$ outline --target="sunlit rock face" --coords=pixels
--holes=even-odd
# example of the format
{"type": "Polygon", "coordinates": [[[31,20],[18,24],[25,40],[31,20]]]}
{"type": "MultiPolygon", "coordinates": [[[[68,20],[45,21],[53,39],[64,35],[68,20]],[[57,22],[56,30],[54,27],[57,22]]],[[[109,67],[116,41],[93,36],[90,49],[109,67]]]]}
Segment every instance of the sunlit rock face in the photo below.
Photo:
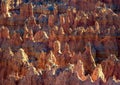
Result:
{"type": "Polygon", "coordinates": [[[0,0],[0,85],[120,85],[120,26],[120,0],[60,0],[0,0]]]}

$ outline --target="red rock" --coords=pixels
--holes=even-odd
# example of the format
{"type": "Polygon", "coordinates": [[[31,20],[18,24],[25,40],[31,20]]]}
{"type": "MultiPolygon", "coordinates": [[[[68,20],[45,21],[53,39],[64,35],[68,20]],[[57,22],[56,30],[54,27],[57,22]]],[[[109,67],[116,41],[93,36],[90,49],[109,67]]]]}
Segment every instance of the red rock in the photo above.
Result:
{"type": "Polygon", "coordinates": [[[64,42],[65,38],[65,33],[63,27],[60,27],[58,33],[58,39],[62,44],[64,42]]]}
{"type": "Polygon", "coordinates": [[[65,62],[65,63],[61,65],[65,66],[64,65],[66,66],[69,62],[70,64],[70,62],[72,59],[72,52],[71,54],[69,46],[66,42],[65,45],[63,53],[61,59],[61,61],[63,57],[64,60],[60,62],[62,63],[65,62]]]}
{"type": "Polygon", "coordinates": [[[27,85],[25,84],[29,85],[33,85],[31,84],[37,85],[37,79],[39,78],[38,75],[39,75],[35,68],[31,66],[28,68],[26,75],[25,74],[25,78],[24,76],[19,82],[18,85],[27,85]],[[29,80],[30,80],[30,81],[29,82],[29,80]]]}
{"type": "Polygon", "coordinates": [[[45,0],[9,0],[3,1],[0,0],[0,85],[120,85],[120,74],[119,70],[120,66],[119,58],[120,54],[120,43],[119,34],[120,30],[119,29],[120,25],[119,6],[119,0],[114,1],[114,0],[65,0],[49,0],[48,2],[45,0]]]}
{"type": "Polygon", "coordinates": [[[35,43],[36,42],[47,42],[48,38],[49,38],[46,32],[44,31],[38,31],[34,36],[35,43]]]}
{"type": "Polygon", "coordinates": [[[119,77],[120,79],[119,74],[116,74],[118,70],[114,70],[117,68],[118,69],[119,68],[118,64],[119,64],[118,60],[115,55],[112,55],[108,57],[108,59],[103,61],[102,64],[103,72],[105,76],[106,79],[108,79],[114,75],[115,76],[119,79],[119,77]],[[109,74],[107,73],[109,70],[109,74]]]}
{"type": "Polygon", "coordinates": [[[117,49],[116,42],[113,37],[112,38],[109,34],[108,36],[105,36],[103,40],[102,40],[104,44],[105,50],[107,52],[105,52],[108,57],[110,54],[114,54],[117,55],[117,49]],[[112,40],[112,41],[111,42],[111,40],[112,40]]]}
{"type": "Polygon", "coordinates": [[[86,49],[84,53],[82,54],[81,54],[80,58],[83,63],[85,71],[88,72],[93,72],[93,70],[94,70],[96,66],[95,61],[92,54],[91,49],[91,44],[89,42],[88,45],[87,44],[86,49]]]}
{"type": "Polygon", "coordinates": [[[27,39],[32,40],[34,40],[32,28],[31,30],[28,29],[26,25],[24,27],[24,31],[23,40],[26,41],[27,39]]]}
{"type": "Polygon", "coordinates": [[[37,25],[35,19],[31,14],[27,21],[27,23],[29,27],[33,27],[37,25]],[[31,18],[31,16],[32,16],[32,17],[31,18]]]}
{"type": "Polygon", "coordinates": [[[20,15],[22,19],[25,18],[29,17],[33,17],[33,7],[31,3],[27,4],[23,3],[25,4],[22,4],[21,8],[20,6],[20,15]]]}
{"type": "Polygon", "coordinates": [[[1,38],[4,39],[9,39],[10,37],[9,33],[9,29],[8,28],[3,26],[1,29],[1,38]]]}
{"type": "Polygon", "coordinates": [[[75,73],[76,71],[77,73],[80,78],[80,79],[85,80],[86,79],[85,74],[84,67],[83,66],[83,62],[82,62],[79,60],[75,66],[74,69],[75,73]]]}
{"type": "Polygon", "coordinates": [[[102,69],[101,65],[97,65],[94,71],[93,72],[92,76],[92,80],[95,81],[99,79],[100,78],[103,80],[105,80],[104,75],[102,71],[102,69]]]}
{"type": "Polygon", "coordinates": [[[53,27],[55,22],[55,18],[54,15],[49,15],[48,20],[48,25],[52,27],[53,27]]]}
{"type": "Polygon", "coordinates": [[[19,46],[21,45],[23,41],[20,35],[15,32],[14,32],[11,38],[11,41],[12,45],[19,46]]]}
{"type": "Polygon", "coordinates": [[[61,54],[61,43],[59,41],[55,41],[53,45],[53,49],[55,49],[53,51],[56,57],[57,54],[61,54]]]}
{"type": "Polygon", "coordinates": [[[9,5],[10,4],[5,1],[1,1],[1,11],[4,16],[4,13],[7,17],[8,15],[9,5]]]}
{"type": "Polygon", "coordinates": [[[37,57],[38,60],[37,64],[38,68],[40,68],[45,69],[46,61],[46,53],[42,51],[43,52],[41,52],[39,57],[37,57]]]}
{"type": "Polygon", "coordinates": [[[56,62],[56,58],[52,51],[50,51],[50,52],[47,56],[46,65],[52,66],[56,64],[57,60],[56,62]]]}

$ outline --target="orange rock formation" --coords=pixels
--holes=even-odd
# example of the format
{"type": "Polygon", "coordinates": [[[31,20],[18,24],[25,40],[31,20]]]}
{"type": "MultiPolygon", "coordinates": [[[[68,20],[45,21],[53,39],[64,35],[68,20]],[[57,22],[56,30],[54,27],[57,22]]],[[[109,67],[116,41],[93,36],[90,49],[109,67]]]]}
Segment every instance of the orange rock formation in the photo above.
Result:
{"type": "Polygon", "coordinates": [[[0,85],[120,85],[120,36],[120,10],[119,12],[120,6],[120,0],[0,0],[0,85]]]}

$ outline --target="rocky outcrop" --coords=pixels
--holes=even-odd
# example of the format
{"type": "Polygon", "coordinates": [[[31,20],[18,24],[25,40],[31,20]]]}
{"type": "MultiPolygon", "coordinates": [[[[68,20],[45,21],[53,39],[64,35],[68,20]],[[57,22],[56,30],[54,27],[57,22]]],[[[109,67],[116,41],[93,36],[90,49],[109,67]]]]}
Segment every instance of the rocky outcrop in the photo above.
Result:
{"type": "Polygon", "coordinates": [[[107,79],[108,79],[113,76],[115,76],[118,80],[119,78],[119,72],[118,74],[119,66],[119,61],[116,57],[115,55],[111,55],[108,59],[103,61],[102,64],[103,72],[106,78],[107,79]],[[109,70],[109,74],[107,73],[109,70]]]}
{"type": "Polygon", "coordinates": [[[119,63],[120,55],[120,40],[119,36],[120,32],[120,17],[118,9],[119,9],[119,0],[116,1],[112,0],[98,0],[100,1],[94,0],[0,0],[0,85],[120,85],[120,72],[119,74],[120,66],[120,61],[119,63]]]}
{"type": "Polygon", "coordinates": [[[91,44],[89,42],[86,47],[86,49],[84,53],[82,55],[81,53],[80,59],[82,60],[85,71],[89,73],[89,72],[92,73],[96,66],[92,53],[91,48],[91,44]]]}
{"type": "Polygon", "coordinates": [[[22,5],[20,9],[20,16],[24,18],[28,17],[32,17],[33,15],[33,8],[32,3],[28,4],[27,5],[26,3],[22,5]]]}

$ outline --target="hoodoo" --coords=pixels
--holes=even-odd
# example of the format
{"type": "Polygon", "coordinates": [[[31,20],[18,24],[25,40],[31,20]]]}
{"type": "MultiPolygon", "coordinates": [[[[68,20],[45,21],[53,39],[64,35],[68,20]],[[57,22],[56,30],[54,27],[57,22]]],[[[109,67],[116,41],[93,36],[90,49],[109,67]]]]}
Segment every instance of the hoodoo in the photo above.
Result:
{"type": "Polygon", "coordinates": [[[0,85],[120,85],[120,0],[0,0],[0,85]]]}

